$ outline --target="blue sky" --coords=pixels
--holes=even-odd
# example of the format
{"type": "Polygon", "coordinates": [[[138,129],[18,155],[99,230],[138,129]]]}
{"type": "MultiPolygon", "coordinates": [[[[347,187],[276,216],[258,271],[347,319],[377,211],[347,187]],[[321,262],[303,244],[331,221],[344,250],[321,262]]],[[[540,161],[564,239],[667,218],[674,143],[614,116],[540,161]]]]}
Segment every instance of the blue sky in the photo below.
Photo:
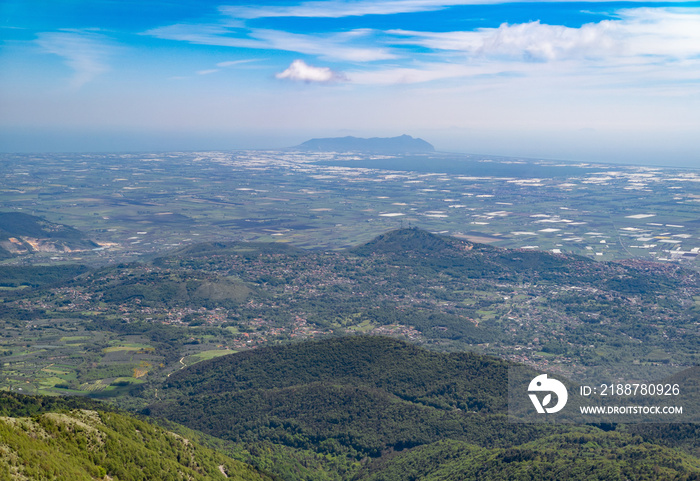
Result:
{"type": "Polygon", "coordinates": [[[611,162],[700,166],[700,2],[499,2],[495,0],[415,0],[272,2],[109,0],[0,0],[0,151],[86,151],[269,148],[292,146],[312,137],[420,135],[443,151],[611,162]]]}

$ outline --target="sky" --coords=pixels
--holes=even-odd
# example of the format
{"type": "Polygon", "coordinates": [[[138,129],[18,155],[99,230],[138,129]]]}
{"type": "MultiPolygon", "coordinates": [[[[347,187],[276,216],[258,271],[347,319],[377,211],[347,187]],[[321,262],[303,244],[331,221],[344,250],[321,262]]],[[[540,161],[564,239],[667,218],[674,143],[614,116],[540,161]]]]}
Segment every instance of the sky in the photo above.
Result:
{"type": "Polygon", "coordinates": [[[352,0],[231,2],[204,0],[0,0],[0,152],[217,150],[291,147],[311,138],[347,136],[388,137],[406,134],[428,140],[440,151],[580,161],[700,167],[700,2],[598,2],[465,0],[352,0]]]}

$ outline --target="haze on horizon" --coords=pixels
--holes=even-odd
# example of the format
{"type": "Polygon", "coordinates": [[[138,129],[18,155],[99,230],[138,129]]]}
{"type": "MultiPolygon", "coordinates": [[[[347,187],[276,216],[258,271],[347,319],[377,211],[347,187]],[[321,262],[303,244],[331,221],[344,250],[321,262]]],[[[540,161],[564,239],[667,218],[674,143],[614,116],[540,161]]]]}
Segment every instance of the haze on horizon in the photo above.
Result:
{"type": "Polygon", "coordinates": [[[164,5],[154,0],[48,2],[37,0],[7,0],[0,5],[0,152],[187,150],[218,150],[291,147],[313,137],[389,137],[405,134],[423,138],[442,151],[583,161],[699,167],[700,155],[700,2],[500,2],[496,0],[335,0],[299,2],[181,1],[164,5]]]}

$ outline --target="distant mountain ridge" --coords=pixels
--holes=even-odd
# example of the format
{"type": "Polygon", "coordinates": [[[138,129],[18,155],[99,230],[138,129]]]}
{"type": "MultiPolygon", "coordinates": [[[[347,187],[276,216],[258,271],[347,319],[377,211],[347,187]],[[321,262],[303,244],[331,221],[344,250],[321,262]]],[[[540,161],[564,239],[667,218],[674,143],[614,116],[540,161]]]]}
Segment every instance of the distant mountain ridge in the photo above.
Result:
{"type": "Polygon", "coordinates": [[[433,146],[425,140],[418,138],[414,138],[408,135],[401,135],[401,136],[389,138],[361,138],[350,136],[335,138],[314,138],[303,143],[293,148],[308,151],[351,151],[385,153],[403,153],[434,152],[435,150],[433,146]]]}

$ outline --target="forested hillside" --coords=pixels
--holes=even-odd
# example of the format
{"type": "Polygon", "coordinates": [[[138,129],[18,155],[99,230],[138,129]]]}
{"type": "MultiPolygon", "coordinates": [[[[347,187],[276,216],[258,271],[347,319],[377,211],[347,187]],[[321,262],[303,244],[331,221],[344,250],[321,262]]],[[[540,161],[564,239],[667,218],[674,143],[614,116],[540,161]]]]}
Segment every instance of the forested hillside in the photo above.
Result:
{"type": "Polygon", "coordinates": [[[632,480],[640,481],[687,480],[700,479],[700,460],[645,442],[641,438],[621,435],[617,433],[587,432],[572,428],[571,432],[543,437],[538,440],[511,448],[482,448],[466,442],[447,440],[390,455],[369,464],[355,477],[354,481],[428,481],[449,480],[472,481],[491,481],[535,479],[539,481],[583,480],[617,481],[632,480]]]}
{"type": "Polygon", "coordinates": [[[514,424],[506,419],[507,363],[493,358],[466,353],[434,353],[394,339],[371,336],[358,336],[255,350],[203,362],[172,375],[158,395],[161,399],[146,411],[253,450],[270,443],[280,449],[316,453],[343,467],[343,478],[334,478],[331,469],[319,462],[319,468],[327,472],[313,479],[409,479],[519,479],[527,473],[538,473],[537,479],[692,479],[700,474],[700,461],[690,454],[699,446],[687,438],[694,432],[692,425],[676,425],[678,445],[662,439],[667,446],[657,444],[653,430],[638,429],[633,435],[625,426],[600,428],[592,426],[514,424]],[[582,455],[586,460],[573,468],[572,461],[582,455]]]}

